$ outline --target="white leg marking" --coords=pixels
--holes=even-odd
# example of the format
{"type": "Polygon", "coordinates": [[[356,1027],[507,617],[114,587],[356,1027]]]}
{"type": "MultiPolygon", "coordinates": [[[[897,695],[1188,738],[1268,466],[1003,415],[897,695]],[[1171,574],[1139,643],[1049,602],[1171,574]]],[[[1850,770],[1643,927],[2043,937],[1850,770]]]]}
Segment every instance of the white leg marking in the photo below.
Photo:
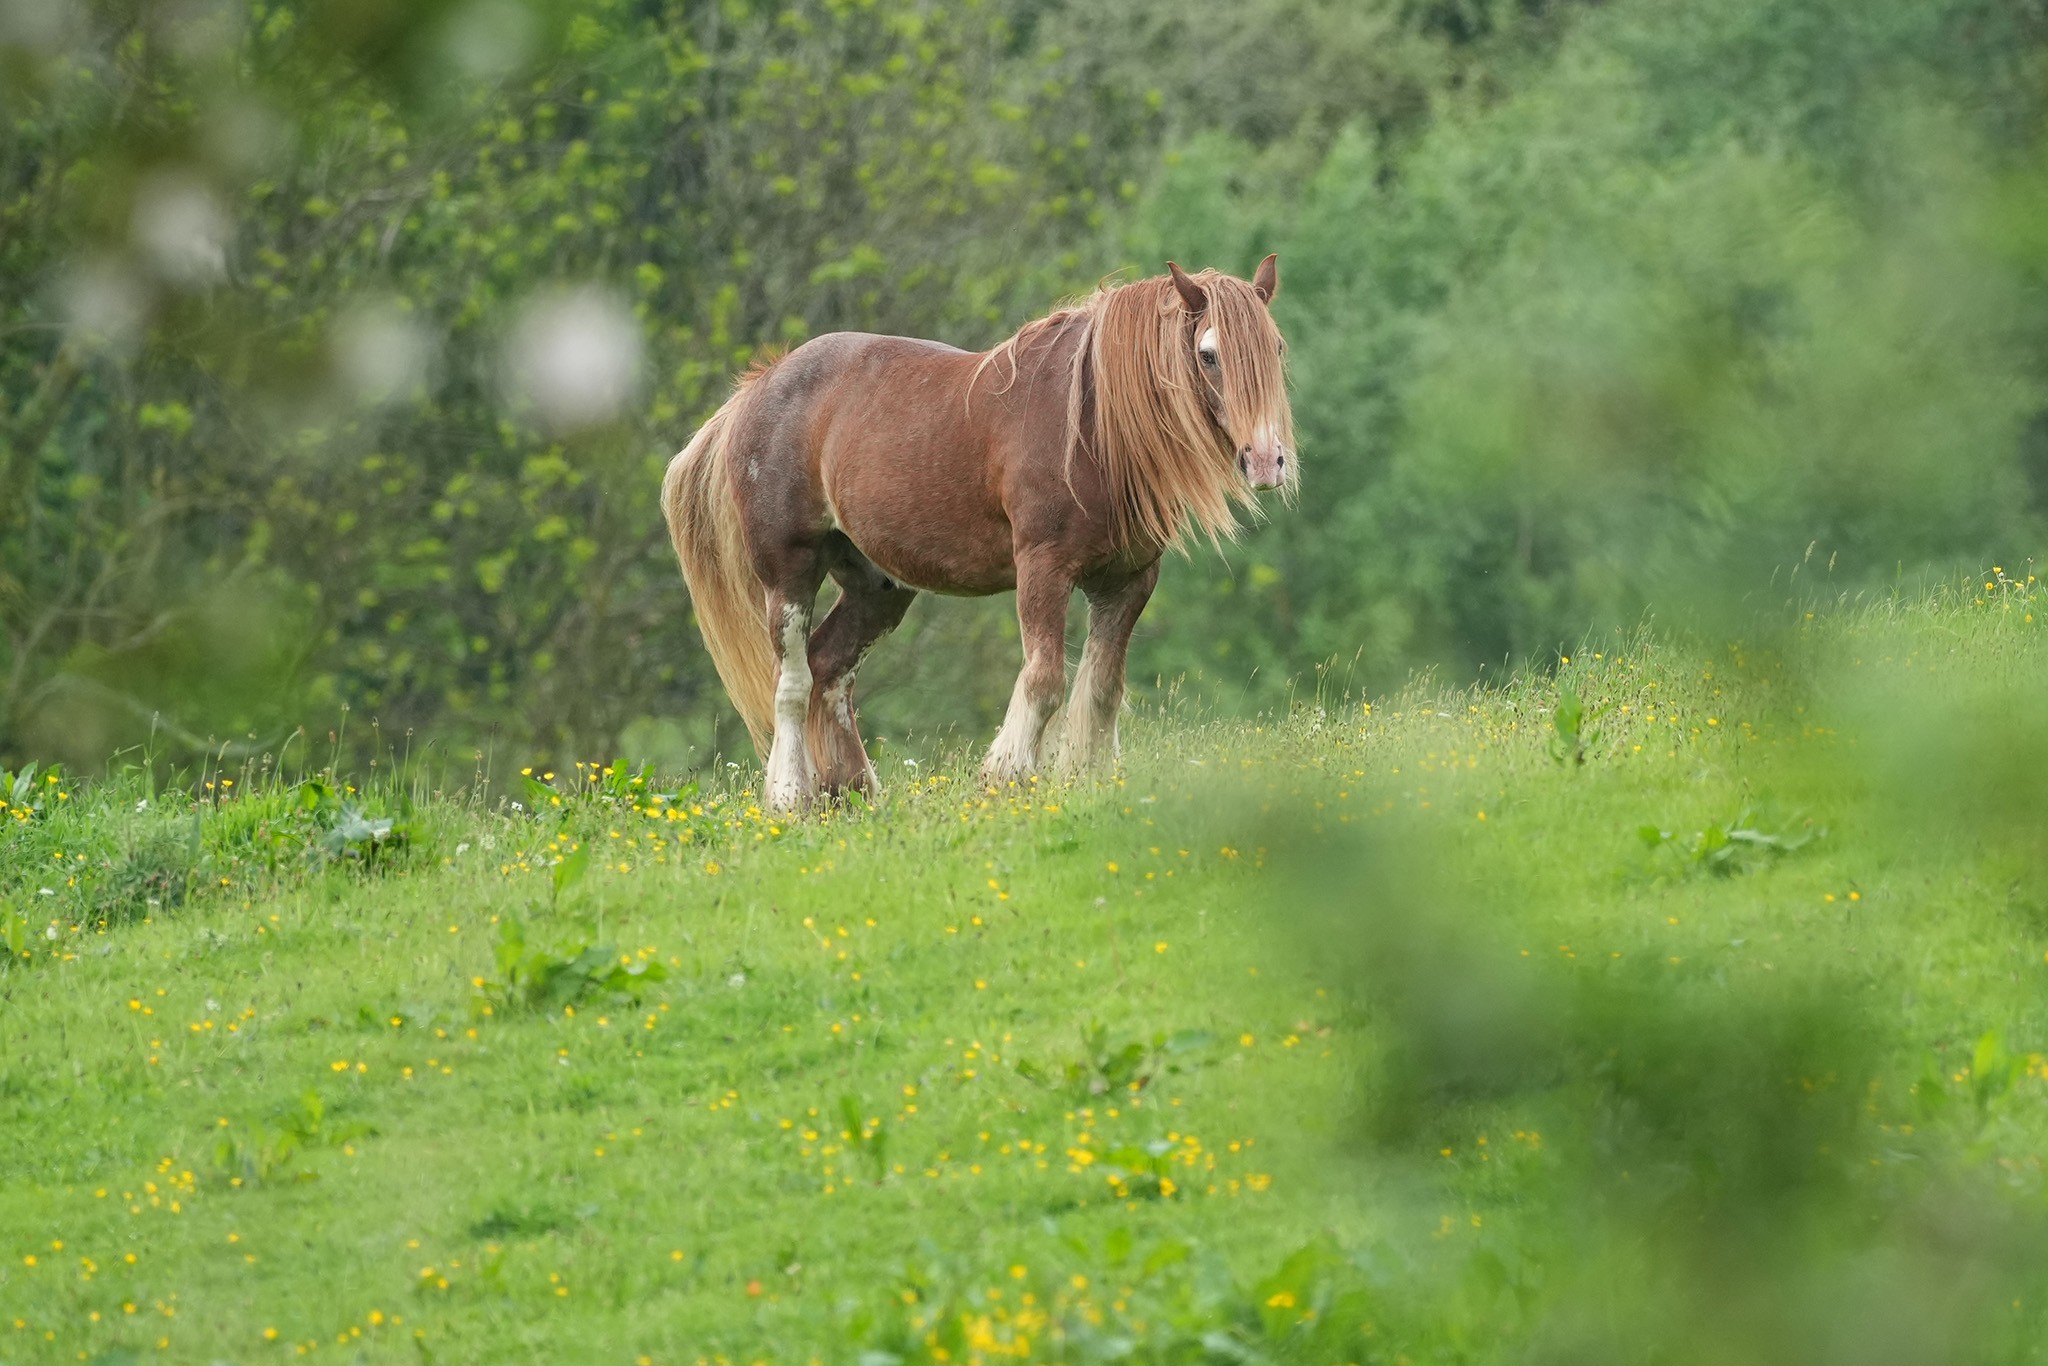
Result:
{"type": "Polygon", "coordinates": [[[1105,708],[1098,704],[1098,692],[1111,685],[1112,680],[1100,679],[1100,649],[1092,633],[1084,647],[1068,706],[1060,762],[1064,771],[1077,772],[1106,757],[1113,761],[1118,755],[1118,714],[1120,707],[1105,708]]]}
{"type": "Polygon", "coordinates": [[[812,683],[807,654],[806,614],[797,604],[785,604],[781,626],[782,657],[775,699],[775,721],[772,744],[764,778],[764,805],[771,811],[785,811],[799,809],[813,796],[816,781],[805,742],[805,722],[812,683]]]}
{"type": "Polygon", "coordinates": [[[850,700],[853,678],[849,672],[823,692],[828,714],[841,724],[851,727],[852,721],[850,700]]]}
{"type": "Polygon", "coordinates": [[[1072,685],[1063,721],[1056,758],[1059,769],[1064,773],[1076,772],[1087,766],[1092,749],[1091,698],[1097,653],[1092,634],[1085,644],[1072,685]]]}
{"type": "Polygon", "coordinates": [[[999,784],[1029,776],[1038,770],[1040,745],[1052,708],[1043,708],[1033,700],[1027,685],[1031,670],[1028,666],[1019,674],[1004,721],[984,763],[982,771],[983,780],[999,784]]]}

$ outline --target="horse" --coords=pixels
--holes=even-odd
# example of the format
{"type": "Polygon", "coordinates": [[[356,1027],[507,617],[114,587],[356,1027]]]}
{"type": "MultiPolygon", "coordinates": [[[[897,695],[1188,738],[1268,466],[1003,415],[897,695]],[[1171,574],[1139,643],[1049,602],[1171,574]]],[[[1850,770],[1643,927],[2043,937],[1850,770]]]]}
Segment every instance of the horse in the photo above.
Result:
{"type": "Polygon", "coordinates": [[[851,688],[865,652],[900,623],[918,591],[977,597],[1015,590],[1025,662],[980,776],[995,787],[1041,773],[1066,682],[1065,629],[1071,595],[1078,586],[1088,602],[1088,629],[1056,758],[1070,772],[1116,757],[1128,640],[1157,582],[1162,555],[1200,533],[1217,545],[1239,532],[1236,509],[1258,510],[1258,490],[1295,491],[1298,478],[1282,336],[1268,309],[1279,288],[1277,256],[1267,256],[1249,282],[1211,269],[1109,284],[1028,324],[992,350],[976,354],[929,340],[846,332],[821,335],[774,359],[757,362],[669,465],[660,498],[706,648],[764,763],[763,807],[782,813],[855,790],[872,798],[879,782],[857,728],[851,688]],[[827,576],[840,592],[814,630],[815,601],[827,576]]]}

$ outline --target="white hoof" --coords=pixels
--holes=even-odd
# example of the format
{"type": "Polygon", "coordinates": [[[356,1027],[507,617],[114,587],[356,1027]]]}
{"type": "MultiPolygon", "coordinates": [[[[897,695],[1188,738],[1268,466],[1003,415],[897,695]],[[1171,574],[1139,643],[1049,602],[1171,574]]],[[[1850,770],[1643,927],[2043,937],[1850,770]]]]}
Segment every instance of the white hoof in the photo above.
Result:
{"type": "Polygon", "coordinates": [[[763,810],[770,814],[797,814],[805,809],[809,801],[809,794],[803,785],[792,783],[767,784],[763,799],[763,810]]]}
{"type": "Polygon", "coordinates": [[[1037,774],[1038,766],[1032,756],[1003,752],[998,749],[990,751],[981,768],[980,777],[984,786],[1002,787],[1011,782],[1025,782],[1037,774]]]}
{"type": "Polygon", "coordinates": [[[815,798],[818,788],[817,775],[799,741],[787,746],[779,742],[775,746],[765,770],[762,787],[764,810],[773,813],[794,813],[805,809],[815,798]]]}

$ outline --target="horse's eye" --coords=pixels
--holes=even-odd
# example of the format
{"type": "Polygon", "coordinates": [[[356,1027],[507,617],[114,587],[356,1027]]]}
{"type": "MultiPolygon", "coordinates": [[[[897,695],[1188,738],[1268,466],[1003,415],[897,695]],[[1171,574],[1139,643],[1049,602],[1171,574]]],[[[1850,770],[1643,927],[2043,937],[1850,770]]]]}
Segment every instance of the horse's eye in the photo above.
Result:
{"type": "Polygon", "coordinates": [[[1206,350],[1199,352],[1202,365],[1207,369],[1216,370],[1221,366],[1217,352],[1206,350]]]}

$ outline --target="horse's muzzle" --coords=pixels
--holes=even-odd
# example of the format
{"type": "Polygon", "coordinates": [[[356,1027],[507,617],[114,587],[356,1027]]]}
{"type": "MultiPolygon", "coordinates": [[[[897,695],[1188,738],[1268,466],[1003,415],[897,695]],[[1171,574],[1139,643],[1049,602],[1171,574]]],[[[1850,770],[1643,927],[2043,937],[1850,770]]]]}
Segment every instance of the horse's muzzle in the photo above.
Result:
{"type": "Polygon", "coordinates": [[[1237,461],[1240,472],[1254,489],[1271,489],[1281,487],[1287,482],[1290,454],[1283,446],[1255,444],[1240,449],[1237,461]]]}

